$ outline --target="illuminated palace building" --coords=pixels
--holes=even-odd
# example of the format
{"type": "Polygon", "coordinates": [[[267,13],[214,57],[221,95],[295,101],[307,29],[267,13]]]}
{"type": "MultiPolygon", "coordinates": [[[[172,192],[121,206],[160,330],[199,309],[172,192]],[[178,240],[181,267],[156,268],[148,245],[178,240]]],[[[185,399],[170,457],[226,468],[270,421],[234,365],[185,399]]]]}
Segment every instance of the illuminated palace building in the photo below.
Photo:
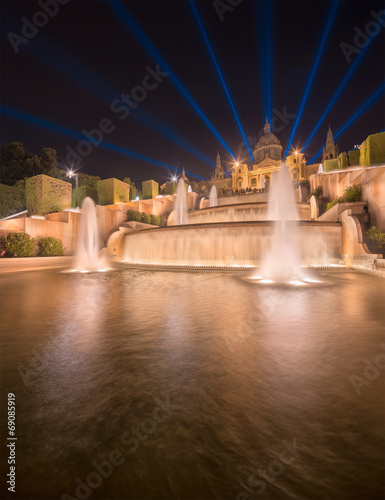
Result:
{"type": "MultiPolygon", "coordinates": [[[[225,177],[219,153],[217,155],[215,170],[210,182],[215,185],[220,189],[232,187],[232,191],[239,191],[259,189],[265,185],[273,182],[273,174],[278,171],[283,163],[282,158],[282,145],[278,138],[271,132],[270,125],[266,119],[263,133],[257,143],[253,152],[253,163],[240,162],[235,164],[231,167],[231,179],[225,177]]],[[[307,165],[304,154],[299,152],[295,152],[287,156],[285,162],[290,170],[293,181],[299,181],[307,179],[319,169],[319,163],[307,165]]],[[[336,158],[338,151],[337,147],[334,143],[333,136],[330,128],[327,137],[327,141],[324,149],[323,160],[329,158],[336,158]]]]}

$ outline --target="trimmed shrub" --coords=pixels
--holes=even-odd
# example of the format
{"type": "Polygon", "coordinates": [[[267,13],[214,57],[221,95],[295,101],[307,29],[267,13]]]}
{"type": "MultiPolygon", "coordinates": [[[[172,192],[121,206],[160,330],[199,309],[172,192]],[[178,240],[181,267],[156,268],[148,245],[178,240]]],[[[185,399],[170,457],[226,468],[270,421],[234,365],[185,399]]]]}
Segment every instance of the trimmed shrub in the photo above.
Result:
{"type": "Polygon", "coordinates": [[[385,232],[379,228],[375,226],[372,226],[367,232],[367,234],[368,238],[372,241],[376,249],[380,252],[384,254],[385,252],[385,232]]]}
{"type": "Polygon", "coordinates": [[[361,201],[362,195],[362,186],[358,184],[354,184],[349,186],[345,189],[345,191],[343,197],[343,201],[346,202],[357,202],[361,201]]]}
{"type": "Polygon", "coordinates": [[[28,215],[43,215],[54,212],[62,211],[63,209],[71,207],[71,194],[72,186],[70,183],[41,174],[27,179],[26,184],[26,196],[28,215]]]}
{"type": "Polygon", "coordinates": [[[368,166],[373,165],[380,164],[385,162],[385,132],[369,135],[365,141],[361,144],[360,149],[360,155],[359,164],[362,166],[368,166]]]}
{"type": "Polygon", "coordinates": [[[325,160],[324,163],[324,172],[330,171],[333,170],[338,169],[339,167],[338,159],[336,157],[335,159],[325,160]]]}
{"type": "Polygon", "coordinates": [[[150,223],[153,225],[159,226],[160,224],[160,217],[152,214],[150,217],[151,221],[150,223]]]}
{"type": "Polygon", "coordinates": [[[307,196],[307,200],[308,200],[313,196],[317,197],[315,198],[319,198],[321,197],[323,193],[323,189],[322,186],[318,186],[307,196]]]}
{"type": "Polygon", "coordinates": [[[149,215],[144,212],[142,212],[141,215],[141,222],[146,224],[150,224],[151,223],[151,219],[149,215]]]}
{"type": "Polygon", "coordinates": [[[132,210],[128,210],[127,213],[127,220],[128,222],[131,221],[141,222],[141,213],[137,211],[132,210]]]}
{"type": "Polygon", "coordinates": [[[64,255],[64,249],[62,241],[58,238],[50,237],[44,237],[39,242],[39,254],[42,256],[60,256],[64,255]]]}
{"type": "Polygon", "coordinates": [[[167,217],[168,219],[167,215],[162,215],[160,218],[160,227],[163,227],[167,226],[167,217]]]}
{"type": "Polygon", "coordinates": [[[0,219],[4,218],[24,210],[26,209],[26,194],[24,189],[17,188],[13,186],[8,186],[0,183],[0,219]]]}
{"type": "Polygon", "coordinates": [[[27,233],[18,233],[14,232],[9,234],[3,239],[2,244],[3,249],[1,253],[6,257],[31,257],[36,255],[37,251],[37,244],[35,239],[30,237],[27,233]]]}

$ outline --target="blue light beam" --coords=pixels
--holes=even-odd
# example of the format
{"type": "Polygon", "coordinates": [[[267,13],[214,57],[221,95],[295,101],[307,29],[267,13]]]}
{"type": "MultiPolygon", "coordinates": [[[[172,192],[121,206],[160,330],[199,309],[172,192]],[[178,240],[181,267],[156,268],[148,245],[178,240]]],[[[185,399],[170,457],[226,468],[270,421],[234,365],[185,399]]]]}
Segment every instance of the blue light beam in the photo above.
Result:
{"type": "Polygon", "coordinates": [[[135,37],[154,60],[157,63],[161,66],[163,71],[169,73],[168,77],[174,86],[205,124],[211,132],[226,150],[231,155],[235,162],[235,155],[204,113],[178,77],[164,58],[129,12],[121,2],[120,0],[105,0],[111,9],[115,14],[125,25],[128,29],[135,37]]]}
{"type": "Polygon", "coordinates": [[[329,14],[316,55],[314,59],[313,63],[307,84],[304,92],[302,98],[300,105],[291,133],[285,153],[285,157],[286,157],[291,146],[293,140],[301,117],[310,92],[316,73],[318,69],[323,52],[332,26],[338,9],[339,4],[339,0],[334,0],[331,6],[329,14]]]}
{"type": "Polygon", "coordinates": [[[237,124],[239,130],[246,145],[252,161],[254,161],[251,151],[239,118],[229,91],[212,48],[210,42],[206,33],[198,12],[194,2],[194,0],[190,0],[189,3],[192,10],[200,31],[203,38],[211,59],[214,66],[223,89],[237,124]]]}
{"type": "MultiPolygon", "coordinates": [[[[95,73],[40,33],[37,41],[32,44],[28,44],[23,48],[42,61],[54,68],[68,78],[72,79],[79,85],[91,91],[96,95],[111,104],[121,93],[95,73]],[[51,55],[53,50],[55,56],[51,55]]],[[[131,117],[188,152],[211,167],[215,166],[214,160],[206,155],[175,131],[140,107],[130,110],[131,117]]],[[[2,25],[2,29],[6,32],[12,31],[2,25]]]]}
{"type": "MultiPolygon", "coordinates": [[[[65,135],[82,140],[88,140],[83,134],[65,126],[51,122],[42,118],[34,116],[2,104],[0,106],[0,112],[5,115],[15,119],[57,132],[60,134],[65,135]]],[[[119,146],[105,141],[103,141],[97,146],[110,150],[156,165],[165,168],[175,168],[165,163],[119,146]]],[[[207,179],[189,172],[189,175],[201,179],[205,180],[207,179]]]]}
{"type": "Polygon", "coordinates": [[[264,114],[263,123],[267,117],[270,124],[272,123],[273,95],[273,21],[273,0],[267,0],[262,2],[258,2],[258,12],[257,16],[258,22],[259,46],[260,63],[262,79],[262,89],[264,114]]]}
{"type": "Polygon", "coordinates": [[[362,49],[355,59],[351,65],[349,70],[342,81],[334,95],[325,110],[303,147],[302,150],[306,147],[314,136],[320,126],[323,122],[332,107],[340,95],[343,90],[356,69],[366,54],[367,51],[372,42],[373,38],[370,38],[370,40],[366,47],[362,49]]]}
{"type": "MultiPolygon", "coordinates": [[[[354,113],[334,135],[335,140],[344,133],[364,112],[368,110],[370,106],[374,104],[374,103],[385,91],[385,83],[383,83],[371,97],[354,113]]],[[[315,156],[310,160],[310,164],[312,163],[319,157],[323,150],[322,147],[315,156]]]]}

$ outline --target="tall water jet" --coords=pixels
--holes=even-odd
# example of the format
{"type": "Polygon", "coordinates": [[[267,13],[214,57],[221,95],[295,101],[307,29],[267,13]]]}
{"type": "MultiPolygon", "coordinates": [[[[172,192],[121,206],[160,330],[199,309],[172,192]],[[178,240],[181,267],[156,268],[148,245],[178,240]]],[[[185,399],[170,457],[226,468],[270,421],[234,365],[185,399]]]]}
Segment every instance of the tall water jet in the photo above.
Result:
{"type": "Polygon", "coordinates": [[[174,208],[175,212],[175,225],[182,225],[187,223],[187,197],[184,179],[180,178],[177,188],[174,208]]]}
{"type": "Polygon", "coordinates": [[[191,185],[188,185],[188,193],[191,193],[192,192],[192,188],[191,185]]]}
{"type": "Polygon", "coordinates": [[[82,211],[81,216],[76,257],[75,262],[75,269],[81,271],[96,271],[105,267],[104,264],[103,259],[99,257],[99,233],[96,212],[96,207],[94,202],[90,197],[86,197],[83,202],[81,210],[82,211]]]}
{"type": "Polygon", "coordinates": [[[258,188],[259,189],[261,190],[265,188],[265,180],[263,175],[261,175],[259,179],[258,188]]]}
{"type": "Polygon", "coordinates": [[[317,174],[324,173],[323,164],[321,163],[318,168],[317,173],[317,174]]]}
{"type": "Polygon", "coordinates": [[[287,167],[283,165],[278,173],[274,174],[272,185],[269,194],[268,220],[275,221],[271,241],[271,245],[263,259],[261,266],[260,273],[264,281],[283,282],[288,282],[302,279],[302,273],[300,268],[301,262],[301,252],[299,236],[298,219],[299,221],[291,176],[287,167]]]}
{"type": "Polygon", "coordinates": [[[209,207],[215,207],[218,205],[218,201],[217,190],[215,186],[213,185],[210,190],[209,199],[209,207]]]}

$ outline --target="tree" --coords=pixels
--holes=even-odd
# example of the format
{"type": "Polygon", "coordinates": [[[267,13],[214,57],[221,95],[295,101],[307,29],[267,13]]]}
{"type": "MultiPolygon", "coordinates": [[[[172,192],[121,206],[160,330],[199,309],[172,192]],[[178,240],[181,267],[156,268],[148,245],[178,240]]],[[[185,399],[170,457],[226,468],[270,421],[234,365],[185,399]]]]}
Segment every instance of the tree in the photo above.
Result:
{"type": "Polygon", "coordinates": [[[88,186],[92,188],[97,189],[97,181],[99,181],[102,179],[98,176],[94,176],[83,173],[79,173],[79,187],[82,186],[88,186]]]}
{"type": "Polygon", "coordinates": [[[134,199],[137,197],[141,198],[142,197],[142,193],[137,189],[134,182],[128,177],[127,177],[122,181],[130,185],[130,199],[134,199]]]}
{"type": "Polygon", "coordinates": [[[52,169],[57,168],[57,164],[56,151],[51,148],[43,148],[43,155],[39,156],[26,150],[21,142],[10,142],[12,143],[3,145],[0,152],[0,182],[9,185],[14,185],[17,181],[40,174],[47,174],[52,169]]]}

